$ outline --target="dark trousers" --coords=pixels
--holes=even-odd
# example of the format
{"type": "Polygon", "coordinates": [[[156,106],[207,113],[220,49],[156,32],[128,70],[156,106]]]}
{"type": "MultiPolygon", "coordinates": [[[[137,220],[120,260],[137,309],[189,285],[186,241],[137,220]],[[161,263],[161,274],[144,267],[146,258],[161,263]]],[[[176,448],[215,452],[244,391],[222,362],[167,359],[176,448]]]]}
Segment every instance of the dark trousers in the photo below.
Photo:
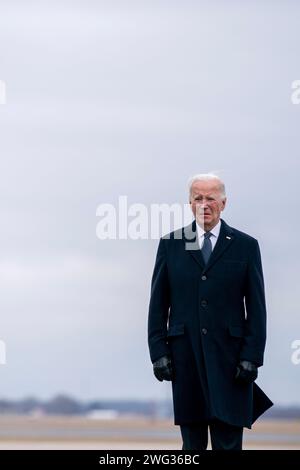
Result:
{"type": "Polygon", "coordinates": [[[208,428],[209,426],[212,448],[212,450],[242,450],[243,427],[239,427],[228,424],[218,420],[207,423],[203,423],[186,425],[180,425],[180,428],[183,441],[182,450],[206,450],[208,442],[208,428]]]}

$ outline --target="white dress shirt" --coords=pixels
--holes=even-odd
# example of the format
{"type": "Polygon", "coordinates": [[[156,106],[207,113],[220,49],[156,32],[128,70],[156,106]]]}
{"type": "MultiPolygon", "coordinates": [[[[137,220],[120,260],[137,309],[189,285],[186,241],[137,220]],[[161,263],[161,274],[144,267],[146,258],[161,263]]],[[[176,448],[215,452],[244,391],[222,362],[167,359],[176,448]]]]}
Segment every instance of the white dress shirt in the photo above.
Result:
{"type": "MultiPolygon", "coordinates": [[[[213,234],[212,235],[210,238],[212,245],[212,250],[213,250],[217,241],[219,235],[221,224],[221,220],[219,220],[215,227],[214,227],[209,231],[213,234]]],[[[205,231],[196,221],[197,231],[197,235],[200,249],[202,249],[202,248],[204,241],[204,235],[205,231]]]]}

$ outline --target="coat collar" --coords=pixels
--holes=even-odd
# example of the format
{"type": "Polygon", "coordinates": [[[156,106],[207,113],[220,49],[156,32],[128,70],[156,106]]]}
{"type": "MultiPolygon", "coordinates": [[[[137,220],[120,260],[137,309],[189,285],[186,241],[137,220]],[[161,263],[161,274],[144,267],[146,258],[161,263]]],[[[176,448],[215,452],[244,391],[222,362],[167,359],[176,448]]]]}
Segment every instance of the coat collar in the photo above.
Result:
{"type": "Polygon", "coordinates": [[[185,244],[185,249],[201,267],[203,271],[203,273],[209,270],[211,267],[229,246],[230,246],[234,239],[233,229],[222,219],[220,219],[221,223],[220,232],[217,241],[210,257],[208,261],[207,265],[205,265],[201,251],[199,247],[195,218],[191,224],[183,228],[183,237],[182,239],[185,244]]]}

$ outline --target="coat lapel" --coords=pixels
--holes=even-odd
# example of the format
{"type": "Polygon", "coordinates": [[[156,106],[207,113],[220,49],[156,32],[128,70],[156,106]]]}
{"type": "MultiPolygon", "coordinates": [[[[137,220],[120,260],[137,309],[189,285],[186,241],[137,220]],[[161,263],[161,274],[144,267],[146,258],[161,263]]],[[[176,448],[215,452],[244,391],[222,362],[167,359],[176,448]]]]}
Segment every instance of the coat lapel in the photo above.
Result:
{"type": "Polygon", "coordinates": [[[184,241],[186,250],[193,258],[199,265],[203,271],[203,273],[209,270],[231,244],[234,239],[233,231],[229,225],[228,226],[222,218],[221,223],[220,232],[216,244],[208,261],[207,265],[205,265],[203,257],[200,250],[196,227],[196,220],[194,219],[192,223],[188,226],[184,227],[183,234],[183,241],[184,241]]]}

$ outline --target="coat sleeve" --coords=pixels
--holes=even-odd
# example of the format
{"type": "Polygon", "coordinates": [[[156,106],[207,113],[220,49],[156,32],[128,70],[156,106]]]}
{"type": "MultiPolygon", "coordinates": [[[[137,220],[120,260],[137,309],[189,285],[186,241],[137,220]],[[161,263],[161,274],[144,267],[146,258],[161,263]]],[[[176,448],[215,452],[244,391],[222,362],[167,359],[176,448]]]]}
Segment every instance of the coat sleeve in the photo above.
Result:
{"type": "Polygon", "coordinates": [[[165,240],[162,237],[159,242],[155,264],[151,284],[151,290],[148,317],[148,344],[152,363],[161,357],[170,353],[166,340],[167,330],[167,325],[170,303],[170,293],[168,275],[166,256],[165,240]]]}
{"type": "Polygon", "coordinates": [[[246,282],[245,296],[246,316],[244,341],[240,355],[240,360],[247,360],[256,363],[257,366],[262,366],[266,339],[266,313],[265,290],[262,265],[259,244],[255,238],[250,249],[246,282]]]}

